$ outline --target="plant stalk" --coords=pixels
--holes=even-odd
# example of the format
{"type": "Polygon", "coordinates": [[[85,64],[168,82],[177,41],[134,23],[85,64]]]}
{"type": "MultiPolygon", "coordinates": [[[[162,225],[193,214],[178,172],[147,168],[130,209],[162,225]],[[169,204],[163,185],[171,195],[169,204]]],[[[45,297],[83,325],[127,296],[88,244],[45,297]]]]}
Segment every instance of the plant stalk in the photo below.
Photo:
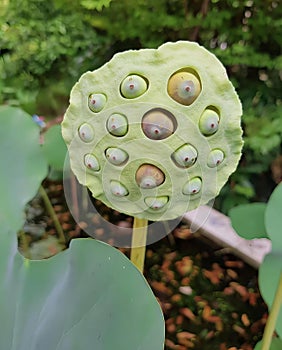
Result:
{"type": "Polygon", "coordinates": [[[79,218],[79,209],[78,200],[78,196],[77,189],[78,191],[76,179],[73,173],[71,173],[70,181],[71,183],[71,192],[73,208],[73,215],[76,221],[77,220],[78,222],[79,218]]]}
{"type": "Polygon", "coordinates": [[[148,220],[144,219],[141,219],[134,217],[133,228],[132,237],[131,252],[130,259],[134,265],[138,268],[141,273],[143,273],[146,248],[147,232],[148,224],[148,220]]]}
{"type": "Polygon", "coordinates": [[[58,235],[60,243],[66,245],[66,241],[64,233],[60,223],[52,205],[52,204],[43,186],[41,185],[39,189],[39,192],[43,200],[47,211],[53,221],[54,225],[58,235]]]}
{"type": "Polygon", "coordinates": [[[276,291],[274,299],[266,324],[263,336],[261,350],[269,350],[271,345],[273,334],[275,330],[276,322],[278,317],[282,302],[282,274],[281,272],[279,283],[277,288],[276,291]]]}
{"type": "Polygon", "coordinates": [[[22,230],[21,229],[19,233],[21,244],[22,254],[26,259],[30,259],[29,246],[25,232],[22,230]]]}

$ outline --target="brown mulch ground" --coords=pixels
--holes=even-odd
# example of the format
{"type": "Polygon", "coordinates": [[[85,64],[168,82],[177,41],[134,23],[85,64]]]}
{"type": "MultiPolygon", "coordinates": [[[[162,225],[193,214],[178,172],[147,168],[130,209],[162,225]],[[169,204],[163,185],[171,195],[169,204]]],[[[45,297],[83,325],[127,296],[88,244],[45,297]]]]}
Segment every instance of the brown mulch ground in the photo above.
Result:
{"type": "MultiPolygon", "coordinates": [[[[172,350],[252,350],[257,341],[261,339],[267,316],[267,309],[259,293],[257,282],[257,271],[226,250],[205,239],[199,234],[191,234],[189,228],[184,222],[180,222],[170,235],[147,247],[146,256],[145,275],[162,308],[164,314],[166,327],[166,335],[165,350],[172,350]]],[[[33,258],[42,258],[53,255],[62,249],[58,241],[52,220],[47,214],[41,198],[37,197],[27,205],[27,222],[19,238],[19,247],[33,258]]],[[[47,181],[44,185],[48,193],[68,241],[77,237],[86,237],[85,232],[74,222],[65,203],[62,182],[47,181]]],[[[130,227],[132,219],[106,208],[103,204],[97,201],[95,204],[103,216],[122,227],[130,227]]],[[[95,227],[95,237],[100,235],[101,239],[106,240],[107,231],[96,216],[95,227]]],[[[86,230],[87,222],[81,222],[81,226],[86,230]]],[[[128,254],[128,249],[122,249],[123,253],[128,254]]],[[[110,243],[114,244],[114,239],[110,238],[110,243]]]]}

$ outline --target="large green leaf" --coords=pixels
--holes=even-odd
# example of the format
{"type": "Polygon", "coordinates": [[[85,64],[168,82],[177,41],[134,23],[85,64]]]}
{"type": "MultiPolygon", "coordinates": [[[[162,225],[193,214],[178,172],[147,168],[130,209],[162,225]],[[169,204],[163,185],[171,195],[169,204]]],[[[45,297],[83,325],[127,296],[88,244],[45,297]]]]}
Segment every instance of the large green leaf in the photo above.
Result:
{"type": "Polygon", "coordinates": [[[246,239],[263,238],[267,238],[267,234],[265,228],[264,219],[264,215],[266,207],[266,203],[253,203],[249,204],[243,204],[233,208],[229,212],[229,216],[231,220],[232,225],[236,232],[242,237],[246,239]]]}
{"type": "Polygon", "coordinates": [[[164,332],[164,322],[160,307],[145,279],[126,257],[116,249],[93,239],[79,239],[72,241],[69,249],[47,260],[34,261],[26,260],[17,251],[16,236],[9,233],[3,233],[0,237],[0,277],[0,349],[11,350],[130,350],[163,350],[164,332]]]}
{"type": "Polygon", "coordinates": [[[63,169],[67,151],[67,147],[62,137],[61,132],[61,125],[54,125],[45,133],[44,138],[43,151],[46,157],[49,164],[53,169],[62,171],[63,169]]]}
{"type": "Polygon", "coordinates": [[[17,230],[21,225],[23,218],[23,209],[27,202],[35,195],[38,188],[47,173],[47,164],[39,145],[39,131],[38,126],[34,123],[29,115],[17,108],[6,106],[0,106],[0,138],[1,142],[0,153],[0,162],[1,166],[0,175],[0,220],[1,224],[17,230]]]}
{"type": "MultiPolygon", "coordinates": [[[[272,341],[271,345],[269,349],[270,350],[281,350],[282,348],[282,340],[278,338],[274,338],[272,341]]],[[[261,342],[257,343],[254,349],[255,350],[261,350],[262,345],[262,341],[259,341],[261,342]]]]}
{"type": "MultiPolygon", "coordinates": [[[[273,251],[265,256],[264,260],[260,267],[259,272],[259,285],[261,294],[270,309],[272,306],[276,291],[282,271],[282,251],[273,251]]],[[[282,339],[282,310],[281,308],[276,325],[276,331],[282,339]]]]}
{"type": "Polygon", "coordinates": [[[272,242],[272,250],[282,250],[282,183],[280,183],[275,189],[272,194],[268,202],[265,214],[265,225],[269,236],[272,242]]]}

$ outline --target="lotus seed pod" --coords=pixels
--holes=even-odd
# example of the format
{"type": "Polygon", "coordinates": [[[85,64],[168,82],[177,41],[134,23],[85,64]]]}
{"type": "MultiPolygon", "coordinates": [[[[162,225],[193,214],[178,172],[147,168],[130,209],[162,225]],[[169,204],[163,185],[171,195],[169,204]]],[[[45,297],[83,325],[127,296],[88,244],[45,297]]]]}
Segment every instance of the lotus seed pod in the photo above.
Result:
{"type": "Polygon", "coordinates": [[[183,190],[183,194],[188,195],[193,195],[199,193],[201,189],[202,185],[202,180],[198,177],[196,177],[190,180],[184,185],[183,190]]]}
{"type": "Polygon", "coordinates": [[[185,144],[179,148],[172,154],[172,158],[177,165],[181,167],[185,167],[186,168],[192,166],[195,162],[197,158],[197,151],[193,146],[189,144],[185,144]]]}
{"type": "Polygon", "coordinates": [[[117,148],[115,148],[111,147],[107,149],[105,153],[106,155],[106,157],[111,164],[119,166],[125,164],[128,159],[128,154],[124,150],[117,148]]]}
{"type": "Polygon", "coordinates": [[[194,74],[184,71],[175,73],[169,80],[168,85],[168,93],[173,99],[179,103],[187,106],[193,103],[199,95],[201,91],[201,85],[199,80],[194,74]]]}
{"type": "Polygon", "coordinates": [[[70,105],[66,112],[62,125],[62,133],[68,147],[72,170],[81,184],[88,186],[94,197],[115,210],[152,221],[176,219],[185,213],[207,203],[216,196],[238,165],[243,145],[241,123],[242,107],[235,89],[229,80],[225,69],[218,59],[206,49],[193,42],[180,41],[165,44],[156,49],[146,49],[125,51],[117,54],[107,63],[93,72],[86,72],[72,90],[70,98],[70,105]],[[89,99],[99,94],[105,96],[106,102],[96,116],[89,105],[89,99]],[[97,168],[94,159],[85,157],[89,154],[95,155],[100,170],[92,170],[97,168]],[[122,185],[126,190],[121,191],[122,185]]]}
{"type": "Polygon", "coordinates": [[[124,79],[121,84],[121,94],[126,98],[130,99],[138,97],[145,93],[147,89],[147,84],[146,80],[142,77],[138,75],[130,75],[124,79]]]}
{"type": "Polygon", "coordinates": [[[164,207],[168,202],[168,197],[164,196],[159,196],[161,197],[146,197],[145,200],[146,205],[150,208],[156,210],[158,210],[164,207]]]}
{"type": "Polygon", "coordinates": [[[208,159],[207,163],[210,168],[213,168],[219,165],[223,162],[224,158],[224,154],[222,150],[218,149],[215,149],[211,151],[208,157],[208,159]]]}
{"type": "Polygon", "coordinates": [[[117,181],[114,180],[110,182],[110,189],[113,195],[114,194],[116,196],[123,197],[127,195],[128,195],[128,191],[126,187],[124,185],[117,181]]]}
{"type": "Polygon", "coordinates": [[[157,167],[153,165],[147,164],[142,164],[138,169],[136,173],[136,181],[138,185],[142,188],[152,188],[156,187],[160,185],[164,182],[165,178],[165,176],[163,172],[157,167]]]}
{"type": "Polygon", "coordinates": [[[94,138],[94,133],[93,129],[89,124],[85,123],[83,123],[79,128],[78,132],[80,137],[82,141],[87,142],[87,143],[92,141],[94,138]]]}
{"type": "Polygon", "coordinates": [[[142,129],[144,133],[148,138],[156,140],[161,140],[166,138],[173,134],[175,130],[175,119],[173,115],[167,111],[160,109],[153,109],[144,115],[142,122],[142,129]]]}
{"type": "Polygon", "coordinates": [[[199,125],[200,131],[205,135],[211,135],[215,133],[218,129],[219,123],[219,115],[215,111],[210,109],[206,109],[200,118],[199,125]]]}
{"type": "Polygon", "coordinates": [[[107,129],[109,132],[111,134],[115,136],[123,136],[127,133],[128,129],[128,122],[126,117],[125,116],[121,114],[115,113],[108,118],[107,125],[107,129]]]}
{"type": "Polygon", "coordinates": [[[90,94],[88,98],[88,104],[89,108],[92,112],[96,112],[96,113],[101,111],[104,107],[106,103],[106,96],[103,94],[90,94]]]}
{"type": "Polygon", "coordinates": [[[84,158],[84,163],[87,168],[94,171],[99,171],[100,169],[99,163],[96,157],[92,154],[86,154],[84,158]]]}

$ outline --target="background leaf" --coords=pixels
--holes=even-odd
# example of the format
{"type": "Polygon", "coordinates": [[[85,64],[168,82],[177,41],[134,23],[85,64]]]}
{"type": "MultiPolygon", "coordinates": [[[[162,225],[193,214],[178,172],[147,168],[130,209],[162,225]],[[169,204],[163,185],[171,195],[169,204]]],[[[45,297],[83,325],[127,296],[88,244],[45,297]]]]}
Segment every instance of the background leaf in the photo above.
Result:
{"type": "Polygon", "coordinates": [[[62,137],[61,132],[61,125],[53,125],[44,135],[44,142],[42,147],[45,155],[47,159],[48,163],[54,170],[58,170],[61,171],[63,170],[67,149],[66,145],[62,137]]]}
{"type": "MultiPolygon", "coordinates": [[[[265,257],[263,262],[260,267],[259,272],[259,285],[261,294],[270,309],[273,302],[276,291],[282,271],[282,251],[278,252],[272,252],[265,257]]],[[[282,310],[281,308],[276,325],[276,330],[279,336],[282,337],[282,310]]]]}
{"type": "MultiPolygon", "coordinates": [[[[274,338],[272,341],[271,345],[269,350],[281,350],[282,348],[282,340],[278,338],[274,338]]],[[[261,342],[257,343],[254,349],[255,350],[261,350],[262,342],[260,341],[261,342]]]]}
{"type": "Polygon", "coordinates": [[[273,250],[282,250],[282,182],[275,189],[271,195],[269,200],[267,206],[265,214],[265,224],[267,231],[272,243],[273,250]]]}
{"type": "Polygon", "coordinates": [[[0,348],[14,350],[78,350],[110,350],[115,349],[130,350],[134,349],[143,350],[162,350],[164,339],[164,322],[160,307],[145,279],[126,257],[116,249],[93,239],[77,239],[72,242],[69,249],[47,260],[35,261],[26,260],[17,251],[15,235],[8,234],[4,232],[1,236],[0,253],[0,320],[1,324],[0,335],[0,348]]]}
{"type": "Polygon", "coordinates": [[[232,225],[236,232],[242,237],[246,239],[263,238],[268,238],[265,228],[264,219],[264,215],[266,207],[266,203],[252,203],[250,204],[243,204],[233,208],[229,212],[229,216],[231,220],[232,225]]]}
{"type": "Polygon", "coordinates": [[[1,209],[0,214],[0,221],[3,228],[3,225],[17,230],[21,225],[21,217],[23,220],[23,210],[26,203],[33,197],[47,173],[47,164],[39,144],[39,131],[38,126],[34,123],[29,115],[17,108],[6,106],[0,106],[0,124],[1,122],[0,135],[1,144],[0,151],[0,162],[1,166],[0,177],[0,205],[1,209]]]}

